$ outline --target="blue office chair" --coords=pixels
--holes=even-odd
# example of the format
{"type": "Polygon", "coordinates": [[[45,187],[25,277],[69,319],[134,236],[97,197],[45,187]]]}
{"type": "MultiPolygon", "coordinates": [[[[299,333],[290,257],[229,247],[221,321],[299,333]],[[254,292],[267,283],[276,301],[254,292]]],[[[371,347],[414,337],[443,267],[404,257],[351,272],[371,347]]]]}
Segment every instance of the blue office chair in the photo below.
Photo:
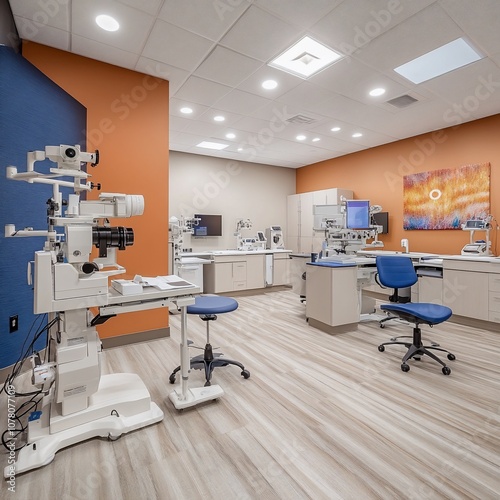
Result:
{"type": "MultiPolygon", "coordinates": [[[[213,295],[202,295],[195,298],[195,304],[187,306],[187,314],[194,314],[199,316],[202,320],[206,322],[206,344],[203,350],[203,354],[193,357],[190,361],[190,367],[193,369],[204,369],[206,382],[204,386],[210,386],[213,369],[219,367],[230,365],[235,365],[241,369],[241,375],[246,379],[250,378],[250,373],[240,362],[222,357],[222,353],[213,352],[212,346],[210,343],[210,332],[209,323],[217,319],[217,314],[227,313],[238,309],[238,303],[235,299],[228,297],[213,295]]],[[[170,383],[175,383],[176,373],[182,368],[178,366],[173,371],[169,377],[170,383]]]]}
{"type": "MultiPolygon", "coordinates": [[[[407,373],[410,369],[407,361],[413,358],[419,360],[422,355],[427,355],[442,365],[442,373],[449,376],[451,369],[430,350],[442,351],[447,353],[447,358],[452,361],[456,359],[452,353],[435,345],[425,347],[422,343],[420,324],[426,324],[431,327],[447,320],[452,316],[452,310],[448,307],[431,303],[409,303],[394,303],[381,305],[381,309],[410,323],[414,324],[412,343],[394,340],[380,344],[377,350],[384,352],[385,346],[394,344],[403,345],[408,349],[402,360],[401,369],[407,373]]],[[[399,256],[376,256],[376,263],[378,279],[383,286],[396,289],[410,287],[417,282],[418,278],[410,258],[399,256]]]]}

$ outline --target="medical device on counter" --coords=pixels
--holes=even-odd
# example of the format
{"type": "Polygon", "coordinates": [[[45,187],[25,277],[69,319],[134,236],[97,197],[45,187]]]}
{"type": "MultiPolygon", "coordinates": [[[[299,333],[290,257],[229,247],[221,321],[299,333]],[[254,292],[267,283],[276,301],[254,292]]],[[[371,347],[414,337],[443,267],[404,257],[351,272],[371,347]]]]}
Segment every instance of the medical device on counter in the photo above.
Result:
{"type": "Polygon", "coordinates": [[[180,219],[174,216],[169,219],[169,254],[170,258],[169,263],[169,273],[177,276],[184,248],[184,234],[194,234],[194,228],[199,224],[200,218],[194,217],[185,217],[181,216],[180,219]]]}
{"type": "MultiPolygon", "coordinates": [[[[116,250],[123,250],[134,243],[134,229],[125,227],[111,227],[108,218],[142,215],[144,208],[143,195],[128,195],[116,193],[101,193],[98,200],[79,201],[79,194],[97,186],[86,180],[91,176],[82,169],[82,164],[91,163],[95,166],[98,162],[98,153],[81,152],[79,146],[46,146],[44,151],[28,152],[27,172],[18,172],[16,167],[7,167],[7,179],[52,185],[52,196],[47,202],[47,230],[16,230],[14,225],[5,225],[5,237],[45,236],[46,240],[43,249],[35,253],[34,268],[34,314],[48,314],[48,345],[55,345],[55,353],[42,363],[38,354],[32,355],[33,383],[39,389],[41,408],[31,413],[28,424],[27,445],[18,452],[15,469],[18,473],[48,464],[58,450],[95,436],[109,437],[115,439],[122,434],[161,421],[164,413],[150,398],[148,390],[137,374],[100,374],[101,343],[95,327],[119,313],[143,310],[168,305],[173,294],[161,291],[136,295],[128,298],[109,291],[108,277],[124,273],[125,269],[116,263],[116,250]],[[46,159],[57,163],[57,168],[50,168],[49,173],[35,172],[34,163],[46,159]],[[67,205],[62,199],[61,187],[72,188],[67,205]],[[98,247],[98,257],[91,260],[92,246],[98,247]],[[98,314],[91,313],[90,308],[98,308],[98,314]],[[64,232],[56,231],[56,227],[63,228],[64,232]]],[[[178,308],[194,302],[194,297],[188,291],[177,294],[175,303],[178,308]]],[[[30,264],[28,274],[30,280],[32,273],[30,264]]],[[[7,466],[3,475],[10,474],[7,466]]],[[[187,378],[187,368],[182,375],[187,378]]]]}
{"type": "Polygon", "coordinates": [[[252,223],[250,219],[245,219],[241,218],[237,220],[235,233],[234,234],[237,240],[236,245],[236,249],[243,251],[247,250],[251,250],[256,241],[256,237],[250,237],[244,238],[241,233],[242,229],[252,229],[252,223]]]}
{"type": "Polygon", "coordinates": [[[277,225],[274,225],[269,228],[266,228],[265,232],[266,242],[266,248],[274,250],[279,249],[284,249],[285,247],[283,233],[281,226],[277,225]]]}
{"type": "Polygon", "coordinates": [[[323,257],[342,254],[351,255],[364,248],[383,247],[383,242],[378,240],[378,234],[383,231],[383,226],[372,224],[372,215],[383,211],[380,205],[370,205],[369,200],[344,200],[341,207],[340,214],[332,218],[325,219],[325,241],[323,251],[323,257]],[[374,239],[370,244],[366,241],[370,239],[374,239]]]}
{"type": "Polygon", "coordinates": [[[467,220],[462,226],[462,230],[470,232],[470,242],[463,247],[461,251],[461,255],[489,256],[493,255],[491,248],[491,243],[489,237],[489,233],[491,229],[491,220],[494,218],[489,214],[485,219],[477,219],[467,220]],[[486,235],[486,240],[478,240],[474,241],[474,235],[476,231],[484,231],[486,235]]]}

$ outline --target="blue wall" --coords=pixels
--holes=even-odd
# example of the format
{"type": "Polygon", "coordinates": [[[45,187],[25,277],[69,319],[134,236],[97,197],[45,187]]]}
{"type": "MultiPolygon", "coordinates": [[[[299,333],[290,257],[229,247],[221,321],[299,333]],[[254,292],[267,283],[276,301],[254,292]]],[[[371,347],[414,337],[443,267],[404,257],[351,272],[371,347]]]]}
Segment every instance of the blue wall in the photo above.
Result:
{"type": "MultiPolygon", "coordinates": [[[[11,365],[17,361],[26,338],[30,337],[26,344],[30,342],[34,332],[29,330],[36,317],[33,313],[33,290],[26,282],[26,270],[28,261],[33,260],[35,251],[42,249],[44,241],[42,237],[22,238],[7,238],[3,237],[5,224],[15,224],[17,230],[28,226],[37,229],[47,229],[46,202],[52,195],[52,186],[7,180],[5,170],[8,165],[16,166],[19,172],[26,171],[26,152],[33,150],[43,150],[46,145],[77,144],[85,151],[86,108],[67,93],[11,48],[0,45],[0,369],[11,365]],[[9,334],[9,318],[13,315],[19,315],[19,331],[9,334]]],[[[35,169],[44,172],[56,164],[48,161],[35,163],[35,169]]],[[[44,348],[44,337],[37,344],[38,349],[44,348]]]]}

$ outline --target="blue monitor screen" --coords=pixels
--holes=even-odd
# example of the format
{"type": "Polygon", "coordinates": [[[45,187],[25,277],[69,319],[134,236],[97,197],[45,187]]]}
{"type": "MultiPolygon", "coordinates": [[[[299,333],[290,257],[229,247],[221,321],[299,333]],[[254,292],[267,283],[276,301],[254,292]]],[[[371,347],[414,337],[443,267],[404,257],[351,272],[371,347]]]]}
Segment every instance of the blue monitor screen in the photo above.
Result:
{"type": "Polygon", "coordinates": [[[370,227],[370,204],[369,200],[346,200],[346,228],[351,229],[365,229],[370,227]]]}

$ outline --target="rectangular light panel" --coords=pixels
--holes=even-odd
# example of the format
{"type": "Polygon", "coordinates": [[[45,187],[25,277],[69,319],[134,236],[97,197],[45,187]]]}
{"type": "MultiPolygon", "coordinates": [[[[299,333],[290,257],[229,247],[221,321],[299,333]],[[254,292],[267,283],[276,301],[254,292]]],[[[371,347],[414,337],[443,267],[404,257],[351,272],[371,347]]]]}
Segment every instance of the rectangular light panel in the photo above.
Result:
{"type": "Polygon", "coordinates": [[[220,150],[224,149],[230,145],[226,144],[218,143],[207,141],[203,141],[196,145],[196,147],[197,147],[216,150],[220,150]]]}
{"type": "Polygon", "coordinates": [[[476,61],[484,57],[477,53],[464,39],[459,38],[400,66],[393,70],[417,85],[418,84],[459,68],[476,61]]]}

